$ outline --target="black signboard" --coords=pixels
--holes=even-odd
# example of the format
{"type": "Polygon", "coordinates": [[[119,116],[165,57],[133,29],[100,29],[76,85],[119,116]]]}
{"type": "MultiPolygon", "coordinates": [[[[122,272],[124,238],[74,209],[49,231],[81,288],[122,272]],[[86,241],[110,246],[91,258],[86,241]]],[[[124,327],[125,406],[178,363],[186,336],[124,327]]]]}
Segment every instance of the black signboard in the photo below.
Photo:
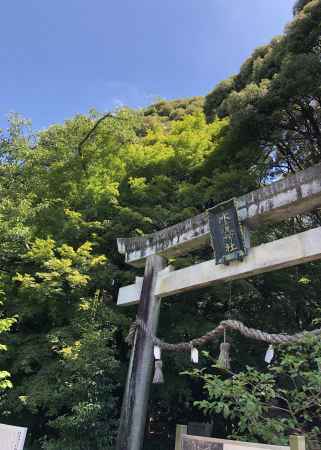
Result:
{"type": "Polygon", "coordinates": [[[234,199],[224,202],[208,210],[209,224],[212,242],[215,254],[216,264],[229,264],[229,262],[236,260],[242,260],[246,254],[246,250],[244,245],[242,233],[235,206],[234,199]]]}

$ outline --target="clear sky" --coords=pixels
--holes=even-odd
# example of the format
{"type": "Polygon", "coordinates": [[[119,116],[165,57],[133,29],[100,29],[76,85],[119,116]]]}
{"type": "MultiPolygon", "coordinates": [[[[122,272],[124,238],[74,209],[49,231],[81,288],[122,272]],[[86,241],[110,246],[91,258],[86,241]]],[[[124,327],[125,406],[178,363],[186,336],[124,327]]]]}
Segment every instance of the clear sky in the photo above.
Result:
{"type": "Polygon", "coordinates": [[[12,111],[17,112],[32,120],[35,129],[40,129],[57,122],[61,122],[77,113],[84,113],[93,107],[104,112],[123,104],[135,107],[140,107],[152,102],[157,97],[168,99],[206,94],[219,81],[237,72],[240,66],[255,47],[269,42],[272,37],[281,33],[291,18],[294,0],[1,0],[0,52],[0,126],[5,126],[6,114],[12,111]]]}

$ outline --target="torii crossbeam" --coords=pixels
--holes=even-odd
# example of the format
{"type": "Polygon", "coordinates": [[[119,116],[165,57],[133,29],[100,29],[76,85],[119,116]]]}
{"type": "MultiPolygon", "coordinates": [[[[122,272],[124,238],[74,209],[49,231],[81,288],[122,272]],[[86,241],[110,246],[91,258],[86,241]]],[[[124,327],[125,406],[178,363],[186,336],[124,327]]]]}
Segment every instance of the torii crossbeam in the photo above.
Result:
{"type": "MultiPolygon", "coordinates": [[[[245,195],[234,199],[233,208],[224,213],[225,205],[214,211],[215,217],[209,211],[173,226],[147,236],[126,239],[122,238],[117,239],[119,253],[125,254],[126,262],[136,267],[145,266],[144,278],[137,277],[135,284],[120,288],[117,302],[121,307],[139,302],[138,315],[156,336],[161,298],[226,281],[239,279],[315,260],[321,259],[321,227],[316,228],[255,247],[250,247],[250,230],[261,224],[279,222],[301,213],[306,213],[321,207],[321,166],[320,164],[245,195]],[[219,246],[222,245],[226,254],[223,258],[228,264],[215,264],[212,260],[174,271],[165,260],[176,255],[183,255],[193,250],[209,245],[212,241],[217,263],[219,246]],[[241,255],[236,244],[237,224],[233,222],[233,213],[239,223],[243,238],[244,254],[242,261],[236,260],[230,261],[228,253],[241,255]],[[222,235],[218,241],[219,231],[222,235]]],[[[138,327],[133,347],[124,396],[116,450],[138,450],[142,448],[153,362],[153,344],[138,327]]]]}

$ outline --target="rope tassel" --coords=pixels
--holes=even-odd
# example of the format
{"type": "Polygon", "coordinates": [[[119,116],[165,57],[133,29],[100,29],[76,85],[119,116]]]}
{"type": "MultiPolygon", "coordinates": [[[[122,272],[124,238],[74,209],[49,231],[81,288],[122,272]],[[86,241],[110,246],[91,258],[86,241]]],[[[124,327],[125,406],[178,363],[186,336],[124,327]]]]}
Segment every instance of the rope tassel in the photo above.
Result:
{"type": "Polygon", "coordinates": [[[164,377],[162,369],[162,360],[155,360],[155,369],[154,373],[153,384],[160,384],[164,383],[164,377]]]}
{"type": "Polygon", "coordinates": [[[230,349],[231,345],[229,343],[225,342],[222,342],[220,346],[220,353],[219,357],[217,361],[217,366],[222,369],[226,369],[228,370],[231,368],[230,363],[230,349]]]}
{"type": "Polygon", "coordinates": [[[153,382],[153,384],[160,384],[164,383],[164,377],[162,369],[161,350],[161,349],[158,345],[154,345],[154,350],[155,366],[153,382]]]}

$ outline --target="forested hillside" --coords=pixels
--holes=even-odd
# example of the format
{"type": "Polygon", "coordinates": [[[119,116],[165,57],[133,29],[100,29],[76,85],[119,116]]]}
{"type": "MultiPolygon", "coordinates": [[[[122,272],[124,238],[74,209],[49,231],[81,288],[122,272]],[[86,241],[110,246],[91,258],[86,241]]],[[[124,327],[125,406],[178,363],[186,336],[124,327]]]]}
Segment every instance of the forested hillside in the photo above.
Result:
{"type": "MultiPolygon", "coordinates": [[[[297,2],[293,22],[267,46],[256,49],[237,74],[221,83],[204,99],[200,97],[169,102],[161,101],[143,110],[121,109],[105,116],[94,110],[35,134],[28,122],[17,115],[11,115],[9,129],[3,131],[0,138],[0,274],[1,317],[0,390],[0,421],[29,427],[27,450],[112,450],[130,352],[125,338],[137,307],[121,309],[115,306],[119,286],[129,284],[142,272],[126,266],[116,247],[116,238],[150,233],[182,220],[220,202],[247,192],[288,173],[292,173],[321,161],[321,0],[297,2]]],[[[162,303],[159,335],[170,342],[185,341],[204,333],[226,318],[240,319],[249,326],[277,332],[295,332],[311,328],[321,316],[321,263],[306,265],[180,296],[162,303]]],[[[201,381],[179,374],[191,367],[189,358],[184,355],[164,355],[165,384],[152,388],[145,449],[171,449],[175,424],[204,419],[202,413],[192,402],[205,399],[201,381]]],[[[248,365],[264,371],[264,347],[233,335],[232,368],[237,373],[248,365]]],[[[307,218],[298,217],[281,225],[260,230],[254,236],[254,242],[281,237],[321,223],[316,211],[307,218]]],[[[234,429],[233,417],[218,411],[214,413],[216,434],[229,435],[234,429]]],[[[212,249],[171,261],[178,268],[211,257],[212,249]]],[[[315,407],[306,426],[308,433],[320,427],[321,404],[315,407]]],[[[213,357],[217,357],[218,347],[208,348],[213,357]]],[[[204,357],[200,364],[209,368],[210,362],[204,357]]]]}

